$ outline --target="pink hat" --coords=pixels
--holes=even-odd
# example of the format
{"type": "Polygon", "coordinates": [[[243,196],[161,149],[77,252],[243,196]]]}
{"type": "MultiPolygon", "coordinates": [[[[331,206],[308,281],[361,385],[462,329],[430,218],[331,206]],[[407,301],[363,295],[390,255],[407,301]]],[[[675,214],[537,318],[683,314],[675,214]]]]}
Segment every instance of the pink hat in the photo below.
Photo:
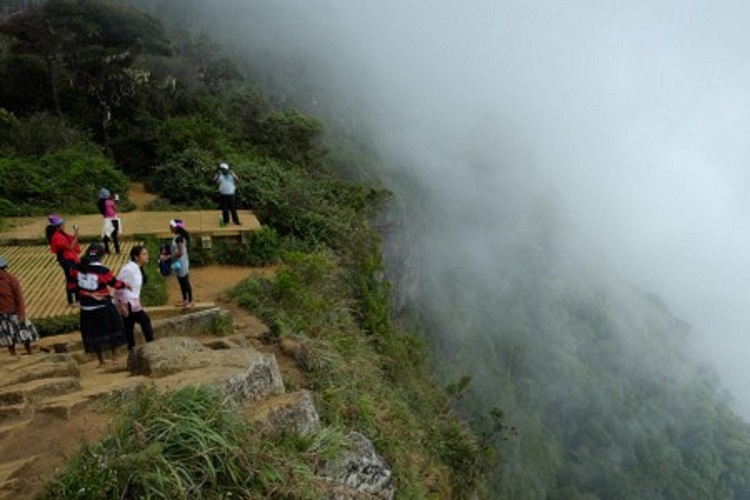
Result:
{"type": "Polygon", "coordinates": [[[64,223],[64,219],[54,214],[50,214],[48,218],[49,224],[53,226],[58,226],[64,223]]]}

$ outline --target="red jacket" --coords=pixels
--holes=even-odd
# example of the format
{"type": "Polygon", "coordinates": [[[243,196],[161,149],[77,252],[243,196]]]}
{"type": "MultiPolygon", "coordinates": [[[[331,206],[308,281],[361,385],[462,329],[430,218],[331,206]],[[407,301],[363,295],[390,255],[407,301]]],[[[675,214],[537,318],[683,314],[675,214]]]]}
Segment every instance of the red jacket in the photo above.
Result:
{"type": "Polygon", "coordinates": [[[7,314],[16,314],[21,319],[25,319],[25,305],[19,281],[14,275],[5,270],[0,270],[0,313],[7,314]]]}
{"type": "Polygon", "coordinates": [[[80,245],[77,242],[73,243],[75,237],[58,229],[53,235],[50,241],[50,248],[52,253],[58,255],[58,261],[61,258],[66,261],[79,262],[80,245]]]}

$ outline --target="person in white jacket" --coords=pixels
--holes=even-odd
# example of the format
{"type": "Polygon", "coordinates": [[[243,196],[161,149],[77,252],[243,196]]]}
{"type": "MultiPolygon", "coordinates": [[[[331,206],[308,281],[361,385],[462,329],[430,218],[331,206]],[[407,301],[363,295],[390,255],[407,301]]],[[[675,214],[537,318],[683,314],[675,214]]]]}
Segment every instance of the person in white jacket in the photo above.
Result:
{"type": "Polygon", "coordinates": [[[238,217],[236,197],[236,185],[239,180],[238,176],[232,171],[227,163],[221,163],[218,171],[214,178],[214,182],[218,183],[220,200],[220,206],[222,213],[222,217],[221,222],[226,226],[229,222],[230,213],[234,225],[241,225],[238,217]]]}
{"type": "Polygon", "coordinates": [[[130,286],[130,289],[124,288],[116,292],[116,298],[119,310],[124,320],[126,342],[130,350],[134,349],[135,345],[134,327],[137,322],[140,326],[146,342],[152,342],[154,337],[150,318],[144,310],[140,301],[140,292],[147,278],[142,268],[149,262],[149,253],[147,248],[143,246],[134,246],[130,252],[130,260],[120,271],[118,279],[130,286]]]}

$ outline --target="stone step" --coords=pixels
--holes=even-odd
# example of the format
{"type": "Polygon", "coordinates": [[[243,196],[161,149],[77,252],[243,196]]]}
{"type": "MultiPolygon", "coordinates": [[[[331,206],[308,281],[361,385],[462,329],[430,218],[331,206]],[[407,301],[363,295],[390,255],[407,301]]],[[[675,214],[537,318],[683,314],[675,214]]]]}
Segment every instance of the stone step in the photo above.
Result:
{"type": "Polygon", "coordinates": [[[245,417],[251,422],[257,424],[261,432],[292,432],[303,435],[312,434],[320,430],[321,426],[319,415],[315,407],[312,393],[306,389],[270,397],[256,404],[248,405],[244,413],[245,417]]]}
{"type": "Polygon", "coordinates": [[[9,462],[0,464],[0,500],[8,500],[20,498],[19,492],[16,487],[17,479],[23,476],[24,471],[35,463],[42,455],[34,455],[9,462]]]}
{"type": "Polygon", "coordinates": [[[17,368],[10,370],[2,375],[4,375],[0,381],[0,389],[13,385],[39,379],[69,377],[77,377],[80,375],[78,365],[70,356],[47,356],[41,355],[34,357],[38,358],[32,363],[20,364],[17,368]]]}
{"type": "Polygon", "coordinates": [[[50,415],[67,420],[86,408],[91,404],[103,398],[113,396],[127,398],[129,394],[134,394],[138,388],[149,381],[148,377],[136,376],[128,376],[112,380],[106,384],[98,384],[94,387],[86,388],[84,379],[84,385],[83,390],[69,394],[43,400],[34,407],[35,413],[50,415]]]}
{"type": "Polygon", "coordinates": [[[220,324],[232,323],[231,313],[223,309],[216,307],[203,310],[187,309],[182,309],[179,315],[166,318],[153,320],[152,324],[154,332],[155,339],[174,336],[197,336],[217,333],[217,329],[220,324]]]}
{"type": "Polygon", "coordinates": [[[66,394],[80,390],[80,380],[75,377],[58,377],[49,379],[33,380],[12,386],[0,389],[0,405],[5,407],[10,406],[28,404],[52,396],[66,394]]]}
{"type": "Polygon", "coordinates": [[[32,420],[29,418],[24,418],[24,419],[15,421],[11,421],[7,423],[0,425],[0,441],[14,434],[19,432],[23,432],[30,427],[32,420]]]}
{"type": "Polygon", "coordinates": [[[0,405],[0,422],[6,422],[23,418],[30,416],[33,412],[27,403],[21,403],[23,404],[5,405],[0,405]]]}

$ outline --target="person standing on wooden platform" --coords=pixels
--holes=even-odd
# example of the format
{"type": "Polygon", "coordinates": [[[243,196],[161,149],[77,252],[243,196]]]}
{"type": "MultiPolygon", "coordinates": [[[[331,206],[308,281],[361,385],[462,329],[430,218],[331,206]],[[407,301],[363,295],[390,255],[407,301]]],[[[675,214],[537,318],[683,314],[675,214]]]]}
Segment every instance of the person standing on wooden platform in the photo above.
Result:
{"type": "Polygon", "coordinates": [[[122,224],[117,212],[117,202],[120,197],[116,194],[113,195],[107,188],[101,188],[99,192],[99,198],[97,206],[103,218],[102,237],[106,255],[110,253],[109,242],[112,241],[116,254],[120,255],[120,249],[119,236],[122,230],[122,224]]]}
{"type": "Polygon", "coordinates": [[[236,201],[236,185],[238,181],[238,177],[234,172],[230,171],[230,166],[226,163],[221,163],[217,174],[215,175],[214,180],[218,185],[223,225],[227,225],[229,221],[230,212],[232,220],[235,225],[241,225],[237,212],[236,201]]]}

